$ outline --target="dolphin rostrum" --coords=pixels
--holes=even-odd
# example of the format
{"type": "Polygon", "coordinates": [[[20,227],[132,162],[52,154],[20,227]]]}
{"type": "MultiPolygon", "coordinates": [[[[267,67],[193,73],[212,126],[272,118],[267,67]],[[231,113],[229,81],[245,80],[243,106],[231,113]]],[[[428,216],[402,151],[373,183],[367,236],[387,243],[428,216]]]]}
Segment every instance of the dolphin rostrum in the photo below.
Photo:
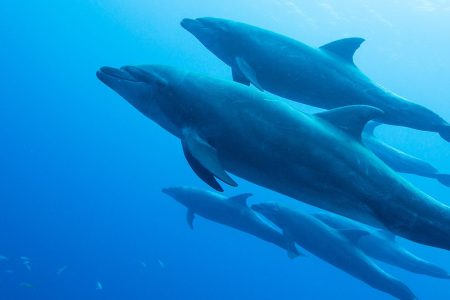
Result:
{"type": "Polygon", "coordinates": [[[450,141],[450,124],[435,113],[424,107],[413,103],[389,91],[374,83],[355,66],[353,59],[354,53],[365,39],[359,38],[347,38],[329,43],[319,48],[314,48],[295,40],[279,34],[253,26],[225,19],[211,18],[200,18],[196,19],[184,19],[181,23],[182,27],[194,35],[200,42],[220,59],[231,67],[233,79],[238,82],[248,85],[252,85],[261,90],[265,90],[291,100],[326,109],[330,109],[350,105],[362,104],[376,107],[384,111],[384,115],[377,118],[381,122],[393,125],[403,126],[425,131],[438,132],[445,140],[450,141]]]}
{"type": "Polygon", "coordinates": [[[262,219],[251,209],[247,206],[247,199],[252,195],[247,193],[238,195],[231,197],[226,197],[216,193],[196,188],[188,187],[172,187],[161,190],[166,194],[170,196],[188,209],[186,218],[190,229],[194,228],[193,222],[196,215],[199,215],[207,219],[239,230],[248,233],[261,239],[274,244],[286,250],[290,258],[297,257],[299,253],[294,244],[289,241],[279,232],[262,219]]]}
{"type": "Polygon", "coordinates": [[[393,234],[384,230],[375,230],[351,220],[340,216],[326,213],[318,213],[313,215],[315,217],[328,225],[338,230],[360,230],[368,233],[353,243],[367,255],[378,260],[404,269],[414,273],[422,274],[434,277],[450,279],[450,275],[447,271],[425,260],[418,257],[400,245],[393,234]]]}
{"type": "Polygon", "coordinates": [[[450,187],[450,174],[441,173],[433,166],[427,162],[402,151],[391,146],[382,141],[375,136],[374,131],[375,127],[380,124],[376,122],[369,122],[363,132],[362,140],[365,145],[383,161],[397,172],[413,174],[438,180],[443,185],[450,187]]]}
{"type": "Polygon", "coordinates": [[[287,238],[292,240],[309,252],[328,263],[338,268],[352,276],[359,279],[374,288],[389,294],[399,299],[405,300],[410,299],[417,299],[411,290],[404,284],[381,269],[360,250],[354,246],[352,240],[358,240],[364,236],[367,232],[356,230],[337,230],[329,226],[315,218],[277,203],[263,203],[253,205],[252,208],[263,215],[279,227],[287,238]]]}
{"type": "Polygon", "coordinates": [[[361,143],[361,134],[367,122],[382,115],[382,110],[368,106],[350,106],[310,115],[297,111],[286,102],[271,98],[267,95],[233,82],[219,80],[165,66],[128,66],[120,69],[103,67],[96,73],[99,79],[123,97],[143,114],[180,139],[187,161],[198,176],[213,188],[222,190],[216,178],[234,187],[236,183],[227,172],[293,198],[374,226],[385,228],[398,235],[420,243],[450,250],[450,208],[417,189],[385,164],[361,143]]]}

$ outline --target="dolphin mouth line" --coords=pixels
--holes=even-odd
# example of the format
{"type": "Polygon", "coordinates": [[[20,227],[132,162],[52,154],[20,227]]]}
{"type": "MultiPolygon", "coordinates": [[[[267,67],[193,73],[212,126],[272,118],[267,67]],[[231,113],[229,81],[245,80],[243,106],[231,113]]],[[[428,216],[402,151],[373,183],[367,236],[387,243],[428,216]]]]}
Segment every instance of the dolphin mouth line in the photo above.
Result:
{"type": "Polygon", "coordinates": [[[189,31],[193,28],[195,27],[197,29],[207,29],[207,27],[201,20],[197,19],[193,19],[185,18],[180,23],[183,28],[189,31]]]}
{"type": "Polygon", "coordinates": [[[120,69],[113,68],[109,67],[101,67],[97,72],[97,76],[100,77],[107,77],[112,78],[116,80],[128,82],[143,83],[143,81],[139,80],[134,77],[128,72],[122,68],[120,69]]]}

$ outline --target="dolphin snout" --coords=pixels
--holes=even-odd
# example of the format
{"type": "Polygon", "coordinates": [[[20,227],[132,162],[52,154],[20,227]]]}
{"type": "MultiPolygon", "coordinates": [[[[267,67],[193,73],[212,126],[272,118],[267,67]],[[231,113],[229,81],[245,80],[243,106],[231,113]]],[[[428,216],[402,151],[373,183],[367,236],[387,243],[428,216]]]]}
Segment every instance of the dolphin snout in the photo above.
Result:
{"type": "Polygon", "coordinates": [[[186,18],[182,20],[180,24],[181,24],[182,27],[188,31],[192,32],[194,29],[202,27],[202,25],[200,21],[195,19],[192,19],[186,18]]]}
{"type": "Polygon", "coordinates": [[[99,69],[96,73],[97,77],[103,82],[107,81],[108,79],[112,79],[130,81],[136,81],[136,79],[127,72],[121,69],[105,66],[99,69]]]}

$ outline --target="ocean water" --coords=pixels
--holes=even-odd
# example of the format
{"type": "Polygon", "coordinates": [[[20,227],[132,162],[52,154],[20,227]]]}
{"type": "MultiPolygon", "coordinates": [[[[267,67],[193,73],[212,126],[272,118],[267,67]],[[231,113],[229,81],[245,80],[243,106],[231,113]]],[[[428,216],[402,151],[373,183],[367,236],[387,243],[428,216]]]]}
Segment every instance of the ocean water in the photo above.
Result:
{"type": "MultiPolygon", "coordinates": [[[[226,227],[198,218],[193,232],[185,222],[185,209],[160,191],[163,187],[185,185],[207,188],[193,173],[184,159],[179,141],[147,119],[98,80],[94,74],[99,67],[149,63],[166,64],[209,74],[218,78],[230,79],[229,69],[179,25],[182,18],[210,16],[228,18],[252,24],[285,34],[311,45],[318,46],[343,37],[358,36],[367,39],[355,57],[357,65],[373,79],[395,92],[432,109],[450,121],[450,68],[449,55],[450,2],[445,0],[347,1],[254,0],[90,1],[75,0],[63,1],[48,0],[44,1],[9,1],[1,4],[0,33],[0,255],[8,259],[0,259],[0,299],[10,300],[29,299],[238,299],[389,299],[389,297],[310,255],[292,260],[276,247],[226,227]]],[[[425,159],[444,171],[450,172],[450,146],[435,134],[385,126],[379,135],[394,146],[425,159]]],[[[450,281],[417,275],[380,263],[383,268],[406,283],[420,299],[450,299],[450,281]]],[[[282,200],[310,212],[315,209],[239,179],[239,188],[226,188],[227,196],[249,191],[255,194],[251,202],[282,200]]],[[[450,252],[399,240],[418,255],[450,271],[450,252]]],[[[450,203],[450,190],[434,181],[410,175],[403,176],[440,201],[450,203]]]]}

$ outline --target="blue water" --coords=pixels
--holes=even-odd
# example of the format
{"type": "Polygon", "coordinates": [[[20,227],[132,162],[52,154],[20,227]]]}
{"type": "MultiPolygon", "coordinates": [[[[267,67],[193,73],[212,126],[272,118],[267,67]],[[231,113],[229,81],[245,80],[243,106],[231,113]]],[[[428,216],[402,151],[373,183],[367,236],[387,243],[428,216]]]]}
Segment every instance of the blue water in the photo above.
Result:
{"type": "MultiPolygon", "coordinates": [[[[179,142],[143,116],[98,80],[94,75],[99,66],[151,63],[168,64],[210,74],[219,78],[230,78],[229,69],[179,26],[181,18],[209,16],[231,18],[274,30],[316,46],[344,37],[359,36],[367,39],[355,58],[357,65],[371,77],[395,92],[439,112],[445,119],[450,120],[450,73],[448,29],[450,25],[450,3],[436,0],[362,1],[204,0],[145,1],[141,0],[65,1],[48,0],[44,1],[10,1],[2,3],[0,24],[0,254],[9,260],[0,260],[0,299],[247,299],[388,299],[390,298],[312,256],[290,260],[278,248],[231,229],[197,218],[194,232],[185,223],[185,209],[159,191],[163,187],[178,185],[205,186],[192,172],[185,161],[179,142]]],[[[385,126],[380,134],[385,141],[431,162],[443,171],[450,172],[450,146],[435,134],[385,126]]],[[[450,282],[418,275],[381,264],[384,268],[407,284],[420,299],[450,299],[450,282]]],[[[225,191],[229,195],[253,191],[255,201],[278,200],[293,203],[308,212],[314,209],[240,180],[240,188],[225,191]]],[[[401,240],[410,250],[450,271],[450,253],[401,240]]],[[[441,201],[450,203],[449,190],[434,181],[406,175],[413,183],[441,201]]]]}

